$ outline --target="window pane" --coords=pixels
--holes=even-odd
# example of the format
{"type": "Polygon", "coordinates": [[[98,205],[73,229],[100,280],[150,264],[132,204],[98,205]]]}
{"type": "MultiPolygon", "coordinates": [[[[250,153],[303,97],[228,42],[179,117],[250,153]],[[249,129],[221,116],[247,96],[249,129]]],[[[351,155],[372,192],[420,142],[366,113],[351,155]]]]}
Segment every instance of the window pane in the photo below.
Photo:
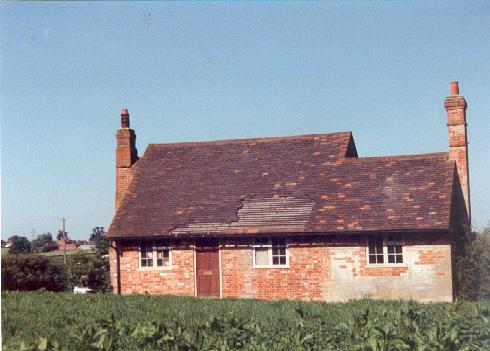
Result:
{"type": "Polygon", "coordinates": [[[375,264],[384,263],[384,259],[383,255],[376,254],[378,255],[369,255],[369,263],[371,264],[375,264]]]}
{"type": "Polygon", "coordinates": [[[284,255],[285,257],[286,253],[286,249],[282,247],[273,247],[272,250],[272,254],[275,255],[284,255]]]}
{"type": "Polygon", "coordinates": [[[370,235],[368,238],[368,246],[369,264],[380,264],[389,263],[387,264],[403,263],[403,253],[402,248],[401,235],[395,234],[388,234],[384,236],[386,241],[383,240],[383,235],[370,235]]]}
{"type": "Polygon", "coordinates": [[[269,264],[268,257],[268,249],[266,248],[256,248],[254,249],[255,253],[255,264],[258,265],[267,265],[269,264]]]}
{"type": "Polygon", "coordinates": [[[140,263],[141,267],[147,267],[149,263],[148,260],[148,254],[151,249],[152,248],[146,245],[147,244],[142,244],[140,248],[140,252],[141,258],[140,263]]]}
{"type": "Polygon", "coordinates": [[[158,249],[156,253],[157,262],[157,266],[169,266],[170,262],[169,261],[169,250],[167,249],[158,249]]]}
{"type": "Polygon", "coordinates": [[[283,238],[276,238],[272,239],[272,264],[275,265],[285,265],[286,263],[286,240],[283,238]]]}
{"type": "Polygon", "coordinates": [[[382,236],[376,235],[378,236],[372,235],[368,237],[368,246],[369,254],[375,254],[373,255],[382,254],[383,252],[383,240],[382,236]]]}

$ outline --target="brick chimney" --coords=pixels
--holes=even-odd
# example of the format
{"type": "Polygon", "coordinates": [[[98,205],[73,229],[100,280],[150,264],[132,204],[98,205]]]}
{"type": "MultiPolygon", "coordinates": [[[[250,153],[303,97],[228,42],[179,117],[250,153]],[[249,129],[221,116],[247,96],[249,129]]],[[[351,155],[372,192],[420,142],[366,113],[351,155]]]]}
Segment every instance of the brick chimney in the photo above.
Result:
{"type": "Polygon", "coordinates": [[[469,181],[468,154],[468,144],[467,133],[466,114],[467,104],[465,98],[459,94],[459,85],[457,81],[452,81],[450,84],[450,96],[446,97],[444,105],[447,113],[449,140],[449,157],[456,162],[458,172],[469,220],[471,221],[470,186],[469,181]]]}
{"type": "Polygon", "coordinates": [[[117,130],[116,137],[117,142],[116,153],[116,189],[115,206],[116,212],[126,192],[133,176],[131,167],[135,164],[138,159],[137,149],[135,145],[136,137],[135,131],[130,128],[130,124],[129,113],[127,109],[123,109],[121,112],[121,128],[117,130]]]}

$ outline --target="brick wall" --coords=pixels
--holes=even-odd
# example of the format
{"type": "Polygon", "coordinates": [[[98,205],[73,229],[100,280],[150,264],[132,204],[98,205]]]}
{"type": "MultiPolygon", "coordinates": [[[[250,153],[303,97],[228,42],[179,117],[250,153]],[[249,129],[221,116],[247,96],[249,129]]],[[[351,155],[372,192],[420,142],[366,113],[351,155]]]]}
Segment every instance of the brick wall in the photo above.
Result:
{"type": "Polygon", "coordinates": [[[117,210],[133,178],[133,172],[132,168],[116,168],[116,187],[115,206],[116,210],[117,210]]]}
{"type": "Polygon", "coordinates": [[[330,268],[329,264],[330,258],[329,248],[321,243],[318,239],[302,238],[301,245],[289,245],[289,268],[252,268],[252,257],[253,251],[250,245],[250,240],[230,240],[222,244],[221,255],[222,297],[268,299],[325,300],[324,292],[327,287],[330,268]]]}
{"type": "MultiPolygon", "coordinates": [[[[151,269],[143,268],[139,268],[139,243],[135,242],[120,243],[121,247],[120,252],[120,281],[122,294],[167,294],[185,296],[195,296],[194,259],[194,251],[192,247],[189,243],[179,243],[172,248],[171,253],[171,268],[155,268],[151,269]]],[[[116,271],[115,267],[117,263],[114,255],[111,259],[111,272],[116,271]]],[[[113,280],[117,280],[114,275],[113,280]]]]}
{"type": "Polygon", "coordinates": [[[377,267],[367,264],[365,240],[354,238],[350,238],[346,240],[337,240],[332,248],[331,281],[327,294],[327,300],[334,301],[342,301],[350,299],[367,298],[400,299],[413,299],[419,301],[452,301],[451,245],[449,235],[425,234],[421,235],[405,235],[404,240],[404,265],[400,267],[377,267]]]}
{"type": "Polygon", "coordinates": [[[115,206],[116,212],[132,180],[132,166],[138,161],[138,153],[135,145],[136,137],[134,130],[127,128],[122,128],[117,131],[116,136],[117,145],[116,150],[116,187],[115,206]]]}
{"type": "MultiPolygon", "coordinates": [[[[366,241],[364,236],[343,236],[301,237],[289,241],[289,268],[252,268],[252,249],[249,239],[222,239],[220,252],[221,272],[221,290],[223,298],[251,298],[271,300],[282,299],[331,301],[342,301],[361,298],[410,299],[421,301],[452,301],[451,247],[449,234],[405,235],[404,257],[405,261],[404,266],[394,267],[375,267],[367,265],[366,250],[366,241]]],[[[195,296],[194,269],[194,252],[191,242],[178,244],[172,252],[172,270],[145,270],[138,269],[138,243],[124,244],[123,254],[120,260],[121,268],[121,290],[123,294],[138,293],[188,295],[195,296]]],[[[111,256],[111,271],[115,269],[115,259],[111,256]]]]}

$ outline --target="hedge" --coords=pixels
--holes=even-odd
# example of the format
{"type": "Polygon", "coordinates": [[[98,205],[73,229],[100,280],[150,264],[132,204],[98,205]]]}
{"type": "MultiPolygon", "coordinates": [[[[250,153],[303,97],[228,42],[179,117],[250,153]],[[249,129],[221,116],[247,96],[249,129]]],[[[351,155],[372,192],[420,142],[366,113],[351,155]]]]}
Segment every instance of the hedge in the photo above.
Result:
{"type": "Polygon", "coordinates": [[[2,256],[2,291],[29,291],[41,289],[52,291],[72,290],[74,286],[79,286],[88,287],[94,290],[103,292],[110,291],[109,265],[108,258],[91,254],[77,253],[68,257],[67,266],[55,259],[51,259],[45,256],[36,254],[8,255],[2,256]]]}

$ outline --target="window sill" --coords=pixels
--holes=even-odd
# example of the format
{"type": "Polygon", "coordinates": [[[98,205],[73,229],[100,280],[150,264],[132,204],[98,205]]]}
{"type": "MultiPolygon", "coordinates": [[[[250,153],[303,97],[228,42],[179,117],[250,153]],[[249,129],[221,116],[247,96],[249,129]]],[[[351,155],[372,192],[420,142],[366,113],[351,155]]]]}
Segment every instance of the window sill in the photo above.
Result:
{"type": "Polygon", "coordinates": [[[253,265],[252,268],[257,269],[288,269],[290,268],[289,265],[253,265]]]}
{"type": "Polygon", "coordinates": [[[172,266],[167,266],[169,267],[140,267],[139,266],[138,271],[168,271],[172,270],[172,266]]]}
{"type": "Polygon", "coordinates": [[[388,264],[366,264],[365,268],[408,268],[408,264],[404,263],[400,264],[392,264],[386,263],[388,264]]]}

